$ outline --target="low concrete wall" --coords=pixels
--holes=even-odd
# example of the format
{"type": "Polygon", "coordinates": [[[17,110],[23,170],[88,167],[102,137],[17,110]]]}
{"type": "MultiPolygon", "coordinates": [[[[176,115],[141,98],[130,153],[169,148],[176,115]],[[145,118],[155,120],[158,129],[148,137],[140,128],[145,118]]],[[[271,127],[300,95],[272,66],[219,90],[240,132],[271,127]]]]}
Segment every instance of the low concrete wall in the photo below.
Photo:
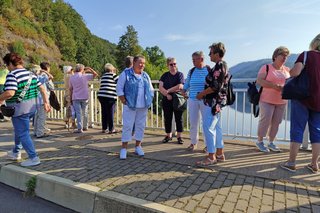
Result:
{"type": "Polygon", "coordinates": [[[166,212],[172,212],[179,213],[184,211],[167,206],[118,193],[110,191],[106,191],[100,192],[100,188],[92,186],[87,184],[77,183],[67,179],[54,176],[13,165],[1,165],[0,170],[0,182],[23,191],[27,190],[26,184],[32,177],[36,177],[36,183],[35,194],[37,196],[65,207],[79,212],[88,213],[102,213],[106,212],[117,213],[136,212],[143,213],[166,212]]]}
{"type": "Polygon", "coordinates": [[[167,206],[152,202],[129,196],[115,192],[109,191],[104,191],[96,194],[96,199],[95,204],[94,213],[103,213],[107,212],[114,213],[130,212],[149,213],[169,212],[180,213],[185,212],[178,209],[167,206]]]}
{"type": "Polygon", "coordinates": [[[26,191],[27,187],[26,188],[26,184],[31,178],[40,174],[42,174],[41,172],[35,171],[28,169],[20,167],[13,165],[7,165],[1,167],[0,178],[0,182],[23,191],[26,191]]]}
{"type": "Polygon", "coordinates": [[[37,176],[37,180],[36,195],[50,201],[77,211],[85,213],[89,213],[93,212],[95,197],[97,192],[99,192],[100,188],[85,184],[76,183],[70,180],[50,175],[46,174],[42,174],[37,176]]]}

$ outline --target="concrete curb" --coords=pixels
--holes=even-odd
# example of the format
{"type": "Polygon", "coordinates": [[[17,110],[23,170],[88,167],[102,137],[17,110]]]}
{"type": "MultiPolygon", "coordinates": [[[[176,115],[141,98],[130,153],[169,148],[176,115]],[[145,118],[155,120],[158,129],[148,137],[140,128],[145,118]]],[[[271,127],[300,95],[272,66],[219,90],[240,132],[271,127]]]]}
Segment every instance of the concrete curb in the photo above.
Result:
{"type": "Polygon", "coordinates": [[[86,184],[79,183],[63,178],[28,169],[13,165],[1,165],[0,170],[0,182],[23,191],[27,190],[26,184],[32,177],[36,177],[36,184],[35,193],[37,196],[78,212],[89,213],[93,212],[97,213],[108,212],[119,212],[123,213],[128,212],[139,212],[143,213],[160,212],[173,212],[178,213],[186,212],[175,208],[125,195],[116,192],[108,191],[100,191],[100,188],[86,184]]]}

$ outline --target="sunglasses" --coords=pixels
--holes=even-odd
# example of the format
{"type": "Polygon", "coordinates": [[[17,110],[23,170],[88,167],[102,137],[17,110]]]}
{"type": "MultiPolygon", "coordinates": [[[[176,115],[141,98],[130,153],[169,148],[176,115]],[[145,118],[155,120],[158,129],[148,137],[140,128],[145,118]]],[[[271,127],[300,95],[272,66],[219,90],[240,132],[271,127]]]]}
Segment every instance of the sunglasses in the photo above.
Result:
{"type": "Polygon", "coordinates": [[[176,66],[176,63],[170,63],[172,64],[168,64],[171,66],[176,66]]]}

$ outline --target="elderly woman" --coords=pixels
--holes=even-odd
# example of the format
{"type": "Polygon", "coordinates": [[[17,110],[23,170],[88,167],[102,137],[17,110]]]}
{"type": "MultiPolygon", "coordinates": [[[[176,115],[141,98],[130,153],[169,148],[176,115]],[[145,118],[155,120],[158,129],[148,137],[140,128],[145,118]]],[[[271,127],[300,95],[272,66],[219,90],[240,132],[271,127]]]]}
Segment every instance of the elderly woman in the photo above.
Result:
{"type": "Polygon", "coordinates": [[[116,86],[118,79],[118,77],[115,72],[116,70],[112,64],[108,63],[104,66],[105,73],[102,76],[100,82],[100,88],[98,92],[98,99],[101,105],[102,113],[102,132],[111,134],[117,132],[114,128],[113,121],[114,123],[114,114],[115,104],[117,99],[116,86]]]}
{"type": "Polygon", "coordinates": [[[145,65],[145,60],[144,56],[135,56],[133,62],[133,67],[128,69],[124,70],[119,77],[116,89],[118,95],[120,100],[124,106],[123,109],[123,120],[122,143],[122,148],[120,151],[120,159],[126,159],[127,155],[127,149],[128,143],[132,138],[132,132],[133,126],[135,123],[135,137],[136,141],[135,148],[135,153],[139,156],[144,156],[144,152],[141,146],[141,141],[143,140],[146,121],[147,112],[149,107],[151,106],[154,94],[154,90],[149,75],[144,71],[145,65]]]}
{"type": "Polygon", "coordinates": [[[274,140],[278,131],[279,126],[283,118],[283,114],[287,103],[287,101],[282,99],[281,92],[287,78],[289,78],[289,68],[284,65],[286,61],[289,54],[289,50],[285,47],[281,46],[276,48],[273,54],[272,59],[273,62],[270,64],[262,66],[258,74],[257,79],[257,83],[264,87],[260,97],[259,104],[260,114],[259,112],[258,135],[258,140],[256,143],[256,145],[261,152],[267,152],[272,151],[277,152],[282,151],[274,144],[274,140]],[[268,138],[269,142],[266,148],[264,144],[263,139],[266,135],[268,131],[268,138]]]}
{"type": "Polygon", "coordinates": [[[93,69],[89,67],[85,67],[85,66],[81,64],[77,64],[75,68],[75,74],[70,77],[69,81],[69,85],[70,95],[74,109],[76,114],[77,124],[77,130],[75,130],[75,133],[81,133],[88,130],[88,104],[89,94],[88,85],[88,81],[92,80],[98,75],[93,69]],[[90,72],[87,75],[86,72],[90,72]]]}
{"type": "Polygon", "coordinates": [[[307,72],[309,79],[309,87],[312,92],[310,97],[302,101],[296,100],[291,100],[291,112],[290,135],[290,155],[288,161],[282,164],[281,167],[292,172],[296,172],[296,158],[303,139],[303,135],[307,122],[309,128],[310,138],[312,149],[312,156],[311,163],[305,167],[313,173],[317,173],[319,169],[320,141],[320,88],[319,84],[320,74],[320,33],[310,42],[310,51],[307,52],[307,56],[305,64],[303,63],[304,59],[304,53],[299,54],[294,66],[290,71],[290,75],[294,77],[299,75],[302,72],[307,72]],[[305,66],[307,68],[303,70],[305,66]]]}
{"type": "Polygon", "coordinates": [[[69,122],[71,117],[72,124],[73,129],[74,128],[76,127],[75,122],[75,114],[74,109],[71,103],[71,100],[69,86],[69,81],[70,77],[74,74],[74,70],[73,70],[72,66],[63,66],[64,78],[65,94],[63,100],[63,104],[66,109],[66,113],[64,117],[65,124],[65,128],[68,129],[70,125],[69,122]]]}
{"type": "Polygon", "coordinates": [[[34,145],[29,133],[30,123],[30,118],[34,116],[36,109],[36,101],[38,94],[38,87],[42,95],[45,112],[50,112],[50,107],[45,89],[38,80],[37,76],[23,67],[23,60],[17,53],[9,53],[4,56],[3,60],[10,72],[7,76],[4,86],[4,92],[0,96],[0,102],[7,100],[6,101],[7,106],[15,106],[15,112],[12,118],[12,122],[14,129],[14,136],[15,144],[13,150],[7,153],[7,157],[13,160],[21,160],[21,148],[23,147],[27,153],[28,159],[22,162],[20,166],[34,166],[40,164],[40,160],[36,153],[34,145]]]}
{"type": "Polygon", "coordinates": [[[163,96],[162,101],[162,106],[164,114],[165,129],[166,135],[162,142],[166,143],[172,140],[172,118],[174,113],[175,118],[177,133],[177,140],[179,144],[183,144],[183,140],[181,134],[183,131],[183,121],[182,117],[183,111],[174,110],[173,105],[172,97],[172,93],[178,92],[183,89],[184,77],[183,73],[178,71],[176,60],[175,58],[169,57],[167,60],[167,64],[169,71],[164,73],[161,77],[159,81],[159,90],[163,96]]]}

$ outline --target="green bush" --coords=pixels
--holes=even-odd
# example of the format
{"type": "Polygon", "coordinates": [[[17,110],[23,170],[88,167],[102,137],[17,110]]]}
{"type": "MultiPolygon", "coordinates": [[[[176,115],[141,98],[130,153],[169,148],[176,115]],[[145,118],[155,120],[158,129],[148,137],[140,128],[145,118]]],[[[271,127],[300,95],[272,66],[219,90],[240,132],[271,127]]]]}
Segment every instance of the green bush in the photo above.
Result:
{"type": "Polygon", "coordinates": [[[16,41],[12,43],[12,51],[19,54],[19,55],[24,56],[26,55],[26,52],[22,41],[16,41]]]}

